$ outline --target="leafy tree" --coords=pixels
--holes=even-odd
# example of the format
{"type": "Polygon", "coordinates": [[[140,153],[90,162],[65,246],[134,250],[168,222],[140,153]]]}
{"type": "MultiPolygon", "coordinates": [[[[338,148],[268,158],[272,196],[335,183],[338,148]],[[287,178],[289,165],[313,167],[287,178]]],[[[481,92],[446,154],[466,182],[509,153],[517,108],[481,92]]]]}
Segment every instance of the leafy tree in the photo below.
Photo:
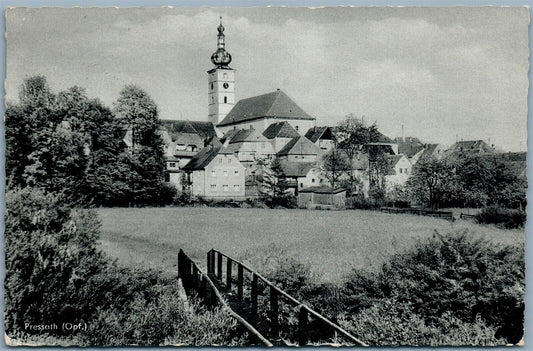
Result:
{"type": "Polygon", "coordinates": [[[335,188],[339,186],[341,178],[345,175],[351,170],[350,161],[344,152],[335,148],[332,149],[322,157],[322,163],[321,168],[332,187],[335,188]]]}
{"type": "Polygon", "coordinates": [[[276,158],[270,163],[269,167],[264,169],[261,178],[261,188],[260,192],[263,200],[267,206],[272,207],[280,206],[287,207],[293,207],[293,197],[289,192],[289,187],[279,158],[276,158]]]}
{"type": "Polygon", "coordinates": [[[368,170],[369,182],[369,194],[371,199],[376,203],[381,204],[385,200],[386,190],[386,179],[385,177],[388,173],[390,168],[390,164],[388,156],[388,150],[386,147],[379,145],[370,145],[367,147],[369,158],[369,166],[368,170]]]}
{"type": "Polygon", "coordinates": [[[159,131],[158,109],[155,103],[145,91],[133,85],[128,85],[122,90],[114,108],[114,113],[121,123],[123,130],[131,130],[132,136],[132,146],[131,151],[125,150],[128,155],[122,156],[129,168],[127,178],[131,184],[130,197],[132,204],[152,204],[157,203],[160,195],[164,188],[164,182],[165,162],[163,154],[163,143],[159,131]]]}
{"type": "Polygon", "coordinates": [[[441,203],[452,196],[451,194],[458,190],[458,184],[455,165],[446,158],[441,159],[431,158],[423,158],[416,163],[411,176],[407,181],[406,186],[414,201],[432,208],[437,209],[441,203]]]}

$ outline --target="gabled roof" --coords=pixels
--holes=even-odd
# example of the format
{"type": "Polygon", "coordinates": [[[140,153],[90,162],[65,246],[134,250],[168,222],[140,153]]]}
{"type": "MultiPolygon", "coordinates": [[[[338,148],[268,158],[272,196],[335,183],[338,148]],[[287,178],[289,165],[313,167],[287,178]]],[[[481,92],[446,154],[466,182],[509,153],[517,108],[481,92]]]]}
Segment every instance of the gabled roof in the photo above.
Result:
{"type": "Polygon", "coordinates": [[[304,111],[280,89],[274,92],[240,100],[232,109],[224,119],[218,126],[230,125],[265,117],[274,118],[316,120],[304,111]]]}
{"type": "Polygon", "coordinates": [[[321,126],[323,127],[313,127],[308,130],[305,135],[308,139],[314,143],[316,143],[320,138],[324,137],[330,140],[334,138],[332,130],[330,128],[326,126],[321,126]]]}
{"type": "Polygon", "coordinates": [[[482,140],[471,140],[467,141],[459,141],[453,144],[449,149],[450,152],[463,152],[470,153],[474,152],[475,153],[479,152],[480,153],[494,153],[494,149],[490,147],[487,143],[482,140]]]}
{"type": "Polygon", "coordinates": [[[424,149],[424,144],[417,138],[413,137],[409,137],[403,138],[398,137],[394,140],[398,145],[398,153],[406,155],[407,157],[411,157],[415,155],[419,152],[424,149]]]}
{"type": "Polygon", "coordinates": [[[406,156],[399,154],[397,155],[388,155],[389,168],[387,174],[390,175],[395,175],[396,173],[395,169],[394,168],[399,161],[406,156]]]}
{"type": "Polygon", "coordinates": [[[333,188],[326,186],[316,186],[314,187],[310,187],[299,190],[300,193],[308,193],[329,194],[336,194],[347,191],[345,190],[347,189],[341,188],[333,189],[333,188]]]}
{"type": "Polygon", "coordinates": [[[283,121],[284,122],[273,123],[268,126],[263,133],[264,136],[269,139],[278,138],[294,138],[300,136],[298,132],[287,122],[283,121]]]}
{"type": "Polygon", "coordinates": [[[316,167],[316,164],[313,162],[297,162],[281,161],[280,164],[283,171],[286,177],[306,177],[310,170],[316,167]]]}
{"type": "Polygon", "coordinates": [[[233,153],[225,148],[221,146],[217,147],[211,147],[209,146],[204,148],[193,157],[182,169],[186,171],[203,170],[206,166],[210,164],[215,157],[220,154],[229,154],[233,155],[233,153]]]}
{"type": "Polygon", "coordinates": [[[191,121],[185,120],[160,120],[162,126],[166,128],[169,133],[173,138],[173,133],[186,133],[197,134],[204,138],[215,136],[216,134],[214,127],[214,125],[210,122],[191,121]]]}
{"type": "Polygon", "coordinates": [[[297,137],[299,138],[294,138],[285,145],[277,154],[278,156],[291,155],[317,155],[321,151],[317,146],[304,136],[297,137]]]}
{"type": "Polygon", "coordinates": [[[377,131],[377,137],[375,141],[368,144],[395,144],[396,142],[391,139],[383,134],[381,132],[377,131]]]}

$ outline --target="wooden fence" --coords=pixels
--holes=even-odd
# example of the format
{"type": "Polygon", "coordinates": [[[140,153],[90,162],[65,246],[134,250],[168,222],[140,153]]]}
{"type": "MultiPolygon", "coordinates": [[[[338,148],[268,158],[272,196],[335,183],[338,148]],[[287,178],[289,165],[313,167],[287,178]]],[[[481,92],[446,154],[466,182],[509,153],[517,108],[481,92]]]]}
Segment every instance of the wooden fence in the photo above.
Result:
{"type": "Polygon", "coordinates": [[[454,220],[453,213],[452,211],[436,211],[427,209],[411,208],[404,208],[386,207],[382,207],[380,212],[393,213],[403,213],[428,216],[442,218],[450,220],[454,220]]]}
{"type": "Polygon", "coordinates": [[[219,305],[225,310],[239,323],[248,331],[252,339],[256,339],[265,346],[273,346],[273,344],[268,340],[248,322],[242,317],[230,308],[220,293],[215,283],[210,279],[209,275],[203,272],[193,260],[192,260],[180,249],[178,256],[178,273],[182,281],[184,287],[187,292],[193,290],[197,291],[199,295],[203,297],[206,304],[210,306],[214,306],[219,305]]]}
{"type": "Polygon", "coordinates": [[[462,213],[460,215],[461,220],[462,219],[475,219],[476,217],[476,215],[474,215],[462,213]]]}
{"type": "MultiPolygon", "coordinates": [[[[249,305],[247,310],[252,318],[261,318],[258,312],[260,307],[268,312],[269,336],[277,340],[280,335],[280,319],[282,313],[291,313],[290,309],[297,315],[297,344],[302,345],[309,344],[309,327],[311,322],[321,324],[323,328],[330,328],[335,336],[347,340],[350,344],[366,346],[366,344],[320,314],[276,286],[264,277],[244,264],[212,248],[207,254],[207,273],[217,278],[220,282],[224,282],[226,291],[232,292],[235,284],[236,296],[237,300],[249,305]],[[266,290],[267,300],[262,294],[266,290]]],[[[282,316],[288,318],[290,316],[282,316]]]]}

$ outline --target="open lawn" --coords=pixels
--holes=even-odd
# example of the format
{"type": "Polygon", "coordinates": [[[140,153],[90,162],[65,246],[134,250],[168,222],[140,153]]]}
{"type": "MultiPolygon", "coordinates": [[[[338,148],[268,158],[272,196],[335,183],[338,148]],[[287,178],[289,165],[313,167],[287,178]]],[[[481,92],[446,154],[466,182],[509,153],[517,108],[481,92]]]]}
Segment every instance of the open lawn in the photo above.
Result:
{"type": "Polygon", "coordinates": [[[111,256],[128,265],[141,265],[177,273],[177,254],[180,248],[204,266],[207,250],[215,248],[247,263],[260,272],[270,260],[291,256],[304,263],[309,263],[314,274],[323,281],[338,281],[353,268],[376,270],[388,256],[412,246],[418,238],[429,237],[436,230],[441,233],[466,230],[500,244],[524,245],[524,230],[505,230],[487,225],[480,225],[464,220],[453,222],[435,218],[354,210],[344,211],[278,210],[233,208],[114,208],[97,210],[102,222],[102,248],[111,256]]]}

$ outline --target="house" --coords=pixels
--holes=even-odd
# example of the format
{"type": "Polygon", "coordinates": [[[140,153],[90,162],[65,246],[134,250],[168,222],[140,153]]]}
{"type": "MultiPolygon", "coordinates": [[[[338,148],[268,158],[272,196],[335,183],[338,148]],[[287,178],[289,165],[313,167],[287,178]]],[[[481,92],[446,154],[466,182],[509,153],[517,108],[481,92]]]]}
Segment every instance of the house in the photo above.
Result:
{"type": "Polygon", "coordinates": [[[193,157],[189,163],[182,169],[186,174],[191,187],[191,195],[217,200],[244,200],[245,196],[245,168],[238,160],[233,152],[222,146],[218,146],[208,145],[193,157]]]}
{"type": "Polygon", "coordinates": [[[317,166],[315,162],[301,162],[281,161],[281,167],[290,187],[294,194],[298,194],[299,190],[305,188],[313,186],[319,186],[330,185],[322,170],[317,166]]]}
{"type": "Polygon", "coordinates": [[[276,153],[280,151],[288,142],[295,138],[299,137],[300,135],[288,122],[284,121],[271,124],[266,128],[263,134],[271,143],[276,153]]]}
{"type": "Polygon", "coordinates": [[[319,147],[321,151],[321,153],[325,153],[335,147],[335,143],[336,141],[333,132],[330,127],[324,126],[320,127],[314,127],[309,129],[305,135],[305,137],[319,147]]]}
{"type": "Polygon", "coordinates": [[[388,155],[389,167],[388,171],[385,176],[385,180],[386,186],[388,191],[392,190],[395,186],[402,186],[406,183],[412,172],[412,164],[405,155],[388,155]]]}
{"type": "Polygon", "coordinates": [[[221,140],[225,147],[226,147],[235,154],[238,159],[246,168],[250,168],[257,160],[267,160],[271,159],[276,155],[273,147],[269,140],[261,133],[250,127],[247,129],[235,129],[226,133],[221,140]]]}
{"type": "Polygon", "coordinates": [[[367,148],[378,147],[384,149],[387,153],[392,154],[397,154],[399,153],[398,148],[398,144],[393,140],[389,138],[380,132],[378,131],[378,135],[377,136],[373,142],[367,144],[367,148]]]}
{"type": "Polygon", "coordinates": [[[319,147],[317,146],[304,136],[297,137],[299,138],[294,138],[285,145],[277,154],[280,160],[285,160],[293,162],[317,162],[320,151],[319,147]]]}
{"type": "Polygon", "coordinates": [[[370,186],[368,174],[369,166],[369,162],[368,153],[361,152],[356,152],[351,162],[352,176],[360,181],[361,183],[356,189],[354,194],[348,194],[351,195],[363,195],[366,199],[369,195],[370,186]]]}
{"type": "Polygon", "coordinates": [[[282,91],[278,89],[277,91],[245,99],[239,100],[231,110],[225,117],[216,127],[223,133],[225,133],[234,127],[243,129],[247,129],[251,126],[262,133],[270,124],[286,121],[300,134],[312,127],[316,125],[316,119],[305,112],[290,98],[282,91]]]}
{"type": "Polygon", "coordinates": [[[398,146],[398,154],[402,154],[406,156],[410,160],[417,154],[425,148],[425,144],[421,142],[418,138],[414,137],[408,137],[404,138],[402,137],[398,137],[393,140],[398,146]]]}
{"type": "Polygon", "coordinates": [[[298,207],[311,209],[320,208],[341,209],[345,208],[346,196],[346,189],[332,189],[331,187],[323,186],[319,186],[317,187],[311,187],[300,190],[298,197],[298,207]]]}
{"type": "Polygon", "coordinates": [[[423,149],[409,159],[414,166],[419,160],[429,158],[440,159],[445,156],[447,148],[441,144],[425,144],[423,149]]]}
{"type": "Polygon", "coordinates": [[[453,144],[446,152],[447,154],[454,155],[463,155],[467,154],[471,155],[494,154],[495,152],[494,148],[482,140],[470,140],[468,141],[459,141],[453,144]]]}

